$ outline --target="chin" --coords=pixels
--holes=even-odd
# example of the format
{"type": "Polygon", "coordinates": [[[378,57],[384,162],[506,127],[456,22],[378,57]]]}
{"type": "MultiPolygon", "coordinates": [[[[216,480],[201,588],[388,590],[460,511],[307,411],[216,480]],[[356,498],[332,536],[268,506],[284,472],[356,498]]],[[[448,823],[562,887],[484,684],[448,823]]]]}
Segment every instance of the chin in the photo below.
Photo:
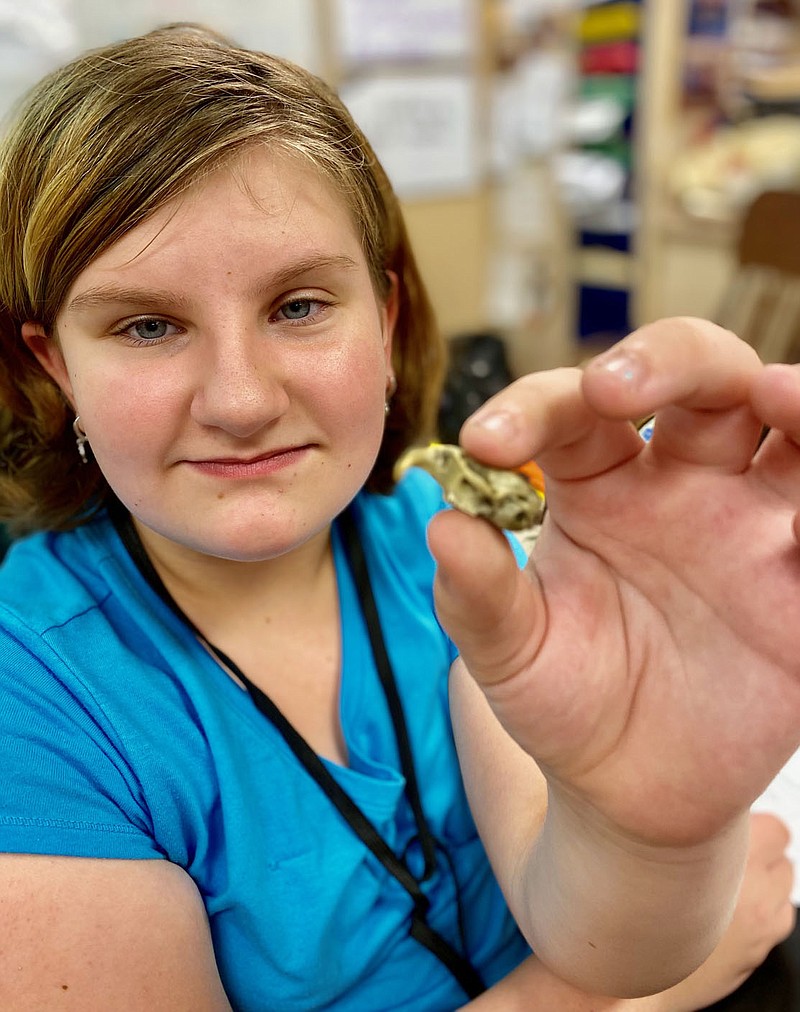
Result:
{"type": "Polygon", "coordinates": [[[318,536],[326,536],[332,520],[345,507],[357,490],[342,486],[337,492],[314,500],[308,495],[304,501],[288,495],[276,501],[274,495],[259,502],[254,496],[246,501],[206,502],[195,503],[191,515],[185,515],[185,500],[180,509],[149,508],[152,503],[143,503],[131,511],[143,526],[181,549],[207,557],[246,563],[261,562],[287,555],[318,536]]]}
{"type": "Polygon", "coordinates": [[[267,530],[259,529],[261,525],[249,524],[242,530],[217,531],[210,537],[208,531],[198,532],[197,536],[179,539],[186,547],[203,555],[236,562],[251,563],[263,562],[289,554],[329,528],[328,519],[318,523],[270,523],[267,530]]]}

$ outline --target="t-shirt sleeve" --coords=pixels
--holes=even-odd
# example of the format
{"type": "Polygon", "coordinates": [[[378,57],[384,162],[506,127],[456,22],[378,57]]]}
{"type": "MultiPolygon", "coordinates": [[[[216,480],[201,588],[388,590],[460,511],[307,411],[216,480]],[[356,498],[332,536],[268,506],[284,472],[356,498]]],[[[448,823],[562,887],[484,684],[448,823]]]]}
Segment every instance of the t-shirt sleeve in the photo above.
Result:
{"type": "Polygon", "coordinates": [[[149,858],[164,857],[153,840],[152,827],[137,778],[126,756],[123,744],[99,701],[41,638],[24,629],[11,631],[0,627],[0,781],[3,786],[0,807],[0,852],[27,853],[106,858],[149,858]]]}
{"type": "Polygon", "coordinates": [[[528,551],[521,542],[512,532],[506,531],[505,534],[514,553],[515,558],[519,567],[523,569],[528,560],[529,555],[528,551]]]}

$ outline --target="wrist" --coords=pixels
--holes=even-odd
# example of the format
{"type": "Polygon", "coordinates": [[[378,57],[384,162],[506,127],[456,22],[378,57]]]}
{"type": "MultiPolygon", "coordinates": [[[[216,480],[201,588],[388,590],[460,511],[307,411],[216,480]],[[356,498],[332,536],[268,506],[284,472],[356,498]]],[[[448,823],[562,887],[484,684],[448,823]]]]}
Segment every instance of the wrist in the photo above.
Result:
{"type": "Polygon", "coordinates": [[[737,885],[747,851],[749,836],[750,814],[746,809],[702,840],[660,840],[630,831],[570,790],[548,780],[546,816],[541,836],[558,840],[560,846],[567,841],[608,863],[610,867],[629,864],[645,873],[669,868],[680,874],[703,876],[718,871],[720,856],[735,863],[737,885]]]}

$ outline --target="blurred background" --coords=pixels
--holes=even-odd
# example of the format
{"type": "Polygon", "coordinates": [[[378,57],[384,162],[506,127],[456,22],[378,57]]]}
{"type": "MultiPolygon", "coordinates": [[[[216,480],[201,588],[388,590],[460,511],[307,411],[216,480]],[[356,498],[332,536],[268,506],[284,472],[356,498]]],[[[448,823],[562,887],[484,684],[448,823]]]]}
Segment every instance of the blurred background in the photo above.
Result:
{"type": "Polygon", "coordinates": [[[524,371],[580,361],[643,322],[666,315],[692,314],[724,322],[757,345],[765,358],[796,360],[800,348],[800,0],[611,0],[242,0],[0,0],[0,112],[10,110],[18,96],[44,72],[82,50],[171,21],[198,20],[248,45],[285,55],[320,74],[337,88],[378,151],[402,199],[417,253],[453,356],[441,412],[443,434],[450,437],[467,413],[512,377],[524,371]]]}

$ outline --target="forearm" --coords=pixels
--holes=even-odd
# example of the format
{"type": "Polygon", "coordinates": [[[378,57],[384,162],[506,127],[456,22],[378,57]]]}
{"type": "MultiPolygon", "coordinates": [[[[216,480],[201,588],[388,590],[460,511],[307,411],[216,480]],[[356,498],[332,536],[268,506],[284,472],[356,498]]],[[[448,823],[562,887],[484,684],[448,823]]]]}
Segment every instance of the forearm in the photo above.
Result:
{"type": "Polygon", "coordinates": [[[635,999],[611,998],[587,993],[576,988],[556,976],[534,956],[530,956],[512,972],[478,998],[463,1007],[471,1012],[528,1012],[532,1009],[557,1009],[561,1012],[676,1012],[658,996],[635,999]]]}
{"type": "Polygon", "coordinates": [[[535,955],[531,955],[513,971],[475,1000],[462,1007],[470,1012],[527,1012],[531,1009],[557,1009],[561,1012],[696,1012],[713,1004],[732,992],[750,975],[751,967],[733,974],[722,945],[698,970],[676,985],[657,994],[636,998],[617,998],[588,993],[557,977],[535,955]]]}
{"type": "Polygon", "coordinates": [[[626,839],[551,791],[544,826],[520,870],[515,889],[513,883],[508,897],[520,925],[540,958],[557,974],[579,987],[629,997],[663,991],[694,971],[717,944],[733,910],[747,847],[748,825],[746,816],[711,843],[685,848],[649,847],[626,839]]]}
{"type": "Polygon", "coordinates": [[[650,852],[626,848],[607,833],[591,830],[577,812],[559,810],[536,763],[499,727],[482,694],[461,665],[455,665],[451,681],[451,701],[459,755],[476,823],[499,881],[518,923],[538,955],[559,976],[585,991],[627,995],[653,993],[667,988],[693,971],[707,956],[724,930],[727,913],[732,910],[747,843],[747,821],[704,851],[650,852]]]}

